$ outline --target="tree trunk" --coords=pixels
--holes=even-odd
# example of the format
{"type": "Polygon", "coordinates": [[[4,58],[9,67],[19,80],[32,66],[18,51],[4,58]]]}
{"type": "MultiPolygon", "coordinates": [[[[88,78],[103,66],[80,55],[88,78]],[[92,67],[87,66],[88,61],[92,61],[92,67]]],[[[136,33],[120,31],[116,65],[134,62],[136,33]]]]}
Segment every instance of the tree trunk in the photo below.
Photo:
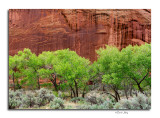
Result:
{"type": "Polygon", "coordinates": [[[132,85],[130,88],[130,96],[132,97],[133,96],[132,93],[132,85]]]}
{"type": "Polygon", "coordinates": [[[120,97],[119,93],[117,93],[118,95],[119,100],[121,100],[120,97]]]}
{"type": "Polygon", "coordinates": [[[115,99],[117,103],[119,101],[117,97],[115,99]]]}
{"type": "Polygon", "coordinates": [[[103,85],[103,87],[102,91],[105,91],[105,85],[103,85]]]}
{"type": "Polygon", "coordinates": [[[56,74],[52,74],[51,73],[51,77],[50,80],[55,88],[56,91],[58,91],[56,80],[56,74]],[[52,76],[54,75],[54,77],[52,76]]]}
{"type": "Polygon", "coordinates": [[[55,90],[58,91],[57,85],[56,82],[56,78],[54,82],[55,90]]]}
{"type": "Polygon", "coordinates": [[[140,92],[143,93],[143,89],[141,88],[140,84],[137,84],[140,92]]]}
{"type": "Polygon", "coordinates": [[[124,91],[125,93],[126,98],[128,99],[128,96],[126,88],[124,91]]]}
{"type": "Polygon", "coordinates": [[[85,88],[87,87],[84,87],[82,95],[83,99],[85,95],[85,88]]]}
{"type": "Polygon", "coordinates": [[[16,87],[17,85],[18,89],[21,89],[21,86],[18,81],[17,82],[16,87]]]}
{"type": "Polygon", "coordinates": [[[13,82],[13,86],[15,92],[15,85],[14,76],[14,72],[12,76],[13,82]]]}
{"type": "MultiPolygon", "coordinates": [[[[114,92],[115,94],[115,96],[112,95],[118,103],[119,99],[120,101],[120,95],[119,94],[116,86],[110,86],[114,92]]],[[[111,95],[111,94],[110,93],[110,95],[111,95]]]]}
{"type": "Polygon", "coordinates": [[[69,92],[71,92],[71,96],[70,96],[72,99],[72,90],[69,92]]]}
{"type": "Polygon", "coordinates": [[[110,93],[106,93],[108,94],[115,98],[116,102],[118,102],[118,98],[115,92],[115,96],[110,93]]]}
{"type": "Polygon", "coordinates": [[[76,93],[76,97],[78,97],[78,88],[77,83],[74,79],[75,85],[76,93]]]}
{"type": "MultiPolygon", "coordinates": [[[[39,77],[38,73],[36,77],[38,78],[36,78],[37,80],[38,89],[40,89],[39,77]]],[[[37,72],[36,68],[35,70],[34,68],[35,72],[36,74],[37,72]]]]}
{"type": "Polygon", "coordinates": [[[117,97],[120,101],[120,96],[117,90],[116,91],[116,87],[114,90],[116,95],[117,95],[117,97]]]}
{"type": "Polygon", "coordinates": [[[117,93],[115,91],[115,96],[117,103],[119,101],[117,93]]]}
{"type": "Polygon", "coordinates": [[[59,85],[59,89],[61,92],[61,80],[59,84],[58,87],[59,85]]]}
{"type": "Polygon", "coordinates": [[[74,90],[70,84],[71,92],[72,93],[73,91],[74,97],[76,97],[75,91],[74,90]]]}
{"type": "Polygon", "coordinates": [[[137,93],[137,89],[135,92],[136,96],[138,96],[137,93]]]}
{"type": "Polygon", "coordinates": [[[128,98],[128,93],[129,87],[130,86],[126,85],[126,83],[127,81],[127,83],[128,85],[128,81],[129,80],[125,81],[124,82],[124,86],[123,84],[124,88],[124,92],[126,97],[127,100],[128,98]]]}
{"type": "Polygon", "coordinates": [[[55,75],[54,82],[55,90],[58,91],[57,87],[56,78],[56,73],[55,75]]]}
{"type": "Polygon", "coordinates": [[[38,89],[40,89],[39,77],[37,77],[37,79],[38,89]]]}
{"type": "Polygon", "coordinates": [[[85,92],[83,92],[82,96],[84,99],[85,93],[85,92]]]}
{"type": "Polygon", "coordinates": [[[133,78],[133,79],[137,84],[140,92],[144,94],[143,90],[140,85],[145,79],[148,75],[149,73],[149,68],[148,71],[144,77],[140,80],[140,82],[137,81],[136,78],[133,78]]]}

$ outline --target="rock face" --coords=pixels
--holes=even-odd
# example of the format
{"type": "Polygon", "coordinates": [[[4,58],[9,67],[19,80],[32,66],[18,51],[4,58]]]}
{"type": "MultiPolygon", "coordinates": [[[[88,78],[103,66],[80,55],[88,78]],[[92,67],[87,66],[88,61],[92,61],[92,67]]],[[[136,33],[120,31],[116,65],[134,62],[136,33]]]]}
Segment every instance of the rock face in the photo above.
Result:
{"type": "Polygon", "coordinates": [[[25,48],[30,48],[32,52],[36,53],[37,55],[43,51],[52,51],[69,48],[69,49],[77,52],[81,56],[87,58],[93,62],[97,56],[95,50],[100,49],[98,48],[103,47],[107,44],[110,45],[114,45],[120,49],[124,48],[130,44],[134,45],[136,44],[140,45],[146,43],[144,42],[151,43],[151,10],[145,9],[52,9],[47,9],[43,10],[39,9],[10,9],[9,12],[9,55],[15,55],[19,50],[23,50],[25,48]]]}

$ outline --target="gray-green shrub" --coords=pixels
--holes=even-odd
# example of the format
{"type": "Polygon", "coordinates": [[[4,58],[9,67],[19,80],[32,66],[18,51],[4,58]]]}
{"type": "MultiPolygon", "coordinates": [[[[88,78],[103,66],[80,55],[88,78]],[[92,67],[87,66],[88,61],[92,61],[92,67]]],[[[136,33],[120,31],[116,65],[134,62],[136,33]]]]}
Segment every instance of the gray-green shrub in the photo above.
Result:
{"type": "Polygon", "coordinates": [[[11,90],[9,90],[9,109],[13,109],[18,108],[21,104],[20,98],[19,94],[18,94],[15,92],[11,90]]]}
{"type": "Polygon", "coordinates": [[[42,99],[42,102],[47,103],[48,101],[48,103],[53,100],[55,96],[53,95],[52,91],[49,90],[44,88],[41,88],[41,89],[37,91],[37,93],[38,95],[36,96],[42,99]]]}
{"type": "Polygon", "coordinates": [[[22,100],[22,106],[23,108],[27,108],[30,107],[30,108],[34,106],[36,103],[36,99],[33,93],[29,92],[31,93],[27,93],[26,95],[23,95],[22,100]]]}
{"type": "Polygon", "coordinates": [[[77,103],[79,101],[84,101],[86,100],[82,97],[75,97],[73,98],[69,101],[77,103]]]}
{"type": "Polygon", "coordinates": [[[38,107],[43,106],[51,101],[53,101],[55,97],[52,92],[52,91],[49,90],[44,88],[42,88],[35,93],[37,93],[36,100],[36,105],[40,106],[38,107]]]}
{"type": "Polygon", "coordinates": [[[118,107],[121,109],[150,109],[151,107],[151,101],[150,97],[148,97],[145,95],[141,93],[138,93],[136,97],[135,95],[132,99],[126,100],[128,99],[124,99],[119,102],[120,104],[118,107]]]}
{"type": "Polygon", "coordinates": [[[113,107],[113,109],[121,109],[121,105],[118,101],[113,107]]]}
{"type": "Polygon", "coordinates": [[[50,103],[50,108],[53,109],[64,109],[64,102],[61,98],[57,98],[57,97],[52,101],[50,103]]]}
{"type": "Polygon", "coordinates": [[[151,107],[151,101],[150,97],[148,97],[145,95],[141,93],[140,94],[139,92],[137,97],[134,97],[131,99],[132,109],[150,109],[151,107]]]}
{"type": "Polygon", "coordinates": [[[22,101],[20,101],[15,98],[9,98],[9,109],[14,109],[20,106],[21,102],[22,101]]]}
{"type": "Polygon", "coordinates": [[[69,105],[70,106],[67,106],[63,109],[73,109],[73,107],[69,105]]]}

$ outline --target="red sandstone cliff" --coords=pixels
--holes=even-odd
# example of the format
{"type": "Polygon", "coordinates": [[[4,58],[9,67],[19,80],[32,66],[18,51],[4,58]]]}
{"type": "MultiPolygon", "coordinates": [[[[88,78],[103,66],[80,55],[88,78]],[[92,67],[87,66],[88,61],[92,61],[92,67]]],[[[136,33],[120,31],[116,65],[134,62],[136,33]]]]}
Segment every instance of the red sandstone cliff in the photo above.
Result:
{"type": "Polygon", "coordinates": [[[96,55],[95,50],[105,46],[106,44],[110,45],[114,45],[121,49],[125,47],[130,44],[134,45],[136,44],[140,45],[145,42],[150,43],[151,41],[151,10],[145,9],[75,9],[58,9],[52,10],[48,9],[44,10],[36,9],[10,9],[9,12],[9,55],[15,55],[19,50],[23,50],[25,48],[30,48],[32,52],[38,54],[44,51],[53,51],[61,49],[69,48],[77,52],[81,56],[88,58],[92,61],[96,60],[96,55]]]}

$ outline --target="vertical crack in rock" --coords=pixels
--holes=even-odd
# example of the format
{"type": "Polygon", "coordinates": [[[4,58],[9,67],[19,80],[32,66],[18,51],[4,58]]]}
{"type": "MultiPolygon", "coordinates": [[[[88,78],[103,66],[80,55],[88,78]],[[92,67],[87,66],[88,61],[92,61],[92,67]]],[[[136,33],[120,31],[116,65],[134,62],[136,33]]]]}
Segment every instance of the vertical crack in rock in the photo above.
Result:
{"type": "Polygon", "coordinates": [[[30,48],[32,52],[36,53],[37,55],[43,51],[53,51],[61,49],[65,49],[68,48],[77,52],[77,54],[81,56],[89,59],[93,62],[97,59],[97,55],[95,51],[102,47],[103,49],[107,43],[107,45],[112,45],[117,46],[120,50],[124,48],[130,44],[133,45],[141,45],[145,43],[145,42],[150,43],[151,41],[151,9],[10,9],[9,12],[9,55],[15,55],[19,50],[23,50],[25,48],[30,48]]]}

